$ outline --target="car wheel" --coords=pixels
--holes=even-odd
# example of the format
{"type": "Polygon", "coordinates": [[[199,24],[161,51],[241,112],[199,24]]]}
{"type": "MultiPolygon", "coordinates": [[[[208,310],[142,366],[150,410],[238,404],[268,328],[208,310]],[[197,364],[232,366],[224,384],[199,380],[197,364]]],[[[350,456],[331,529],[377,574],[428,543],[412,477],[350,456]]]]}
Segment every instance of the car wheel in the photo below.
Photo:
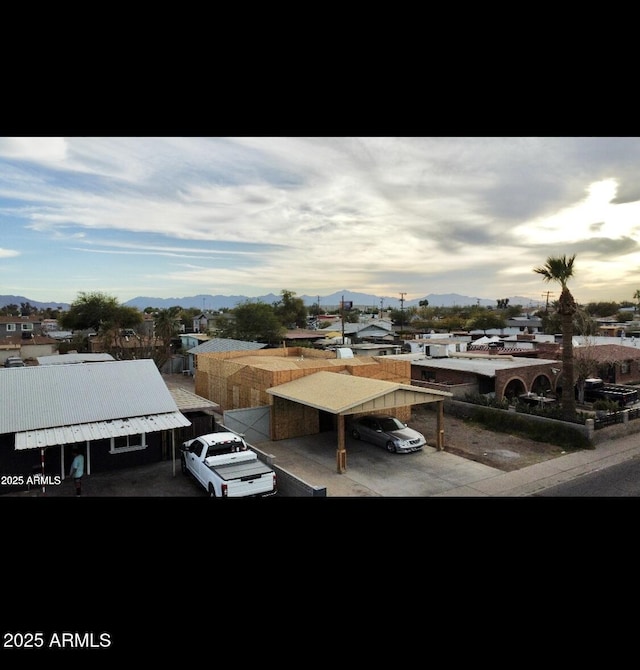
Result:
{"type": "Polygon", "coordinates": [[[208,487],[208,493],[209,497],[216,497],[216,494],[214,486],[210,483],[208,487]]]}
{"type": "Polygon", "coordinates": [[[355,429],[353,429],[352,432],[352,437],[357,440],[360,440],[360,436],[359,432],[355,429]]]}
{"type": "Polygon", "coordinates": [[[394,453],[396,452],[396,448],[393,442],[392,441],[388,441],[386,445],[387,452],[394,453]]]}

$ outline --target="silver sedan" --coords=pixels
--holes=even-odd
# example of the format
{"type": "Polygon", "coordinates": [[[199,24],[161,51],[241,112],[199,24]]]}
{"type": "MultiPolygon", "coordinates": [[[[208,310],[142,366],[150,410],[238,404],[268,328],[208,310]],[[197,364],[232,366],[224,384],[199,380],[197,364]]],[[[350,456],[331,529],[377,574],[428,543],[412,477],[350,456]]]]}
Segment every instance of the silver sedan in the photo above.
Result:
{"type": "Polygon", "coordinates": [[[419,432],[409,427],[395,417],[386,415],[365,415],[354,420],[351,427],[351,434],[353,438],[366,441],[385,448],[392,453],[406,453],[421,450],[426,443],[425,437],[419,432]]]}

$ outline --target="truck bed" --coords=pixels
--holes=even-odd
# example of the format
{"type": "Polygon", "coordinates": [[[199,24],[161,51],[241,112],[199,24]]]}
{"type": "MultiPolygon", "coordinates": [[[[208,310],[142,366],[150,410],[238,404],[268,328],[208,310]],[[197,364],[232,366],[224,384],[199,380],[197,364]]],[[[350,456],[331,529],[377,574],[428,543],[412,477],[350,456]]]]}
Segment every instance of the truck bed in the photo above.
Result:
{"type": "Polygon", "coordinates": [[[253,460],[255,461],[238,462],[219,465],[209,466],[212,470],[216,472],[220,478],[226,481],[238,479],[243,480],[254,479],[260,477],[265,474],[271,473],[273,469],[259,460],[253,460]]]}

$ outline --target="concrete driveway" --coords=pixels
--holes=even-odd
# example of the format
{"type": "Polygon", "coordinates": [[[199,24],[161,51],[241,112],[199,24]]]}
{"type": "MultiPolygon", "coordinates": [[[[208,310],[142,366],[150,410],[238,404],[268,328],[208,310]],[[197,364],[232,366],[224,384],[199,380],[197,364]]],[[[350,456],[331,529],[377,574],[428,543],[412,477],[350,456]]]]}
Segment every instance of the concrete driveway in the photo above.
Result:
{"type": "Polygon", "coordinates": [[[295,475],[311,486],[326,487],[328,497],[376,497],[426,497],[441,494],[449,490],[460,488],[479,480],[502,474],[500,470],[427,446],[422,451],[406,454],[390,454],[380,447],[346,436],[347,461],[345,474],[337,473],[337,432],[330,431],[316,435],[277,441],[258,442],[251,445],[274,458],[274,463],[295,475]]]}

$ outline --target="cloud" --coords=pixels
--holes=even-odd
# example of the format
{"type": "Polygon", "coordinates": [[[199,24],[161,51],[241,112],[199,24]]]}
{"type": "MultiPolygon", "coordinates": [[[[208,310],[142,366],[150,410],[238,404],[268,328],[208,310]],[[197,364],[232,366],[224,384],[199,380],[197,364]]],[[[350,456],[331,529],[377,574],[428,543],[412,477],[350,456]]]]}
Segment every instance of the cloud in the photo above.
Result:
{"type": "Polygon", "coordinates": [[[640,140],[636,138],[507,138],[387,137],[91,138],[0,138],[0,222],[16,233],[8,245],[30,255],[30,266],[50,275],[58,269],[61,254],[71,254],[64,266],[88,268],[87,257],[92,257],[96,281],[115,286],[114,267],[121,276],[123,291],[135,290],[136,283],[152,278],[163,294],[177,284],[203,291],[254,285],[256,295],[287,289],[310,294],[343,288],[388,294],[406,291],[408,300],[432,292],[454,292],[489,297],[541,292],[540,278],[531,271],[552,255],[577,253],[576,296],[588,286],[589,295],[606,293],[614,276],[621,300],[630,290],[640,258],[640,140]]]}

